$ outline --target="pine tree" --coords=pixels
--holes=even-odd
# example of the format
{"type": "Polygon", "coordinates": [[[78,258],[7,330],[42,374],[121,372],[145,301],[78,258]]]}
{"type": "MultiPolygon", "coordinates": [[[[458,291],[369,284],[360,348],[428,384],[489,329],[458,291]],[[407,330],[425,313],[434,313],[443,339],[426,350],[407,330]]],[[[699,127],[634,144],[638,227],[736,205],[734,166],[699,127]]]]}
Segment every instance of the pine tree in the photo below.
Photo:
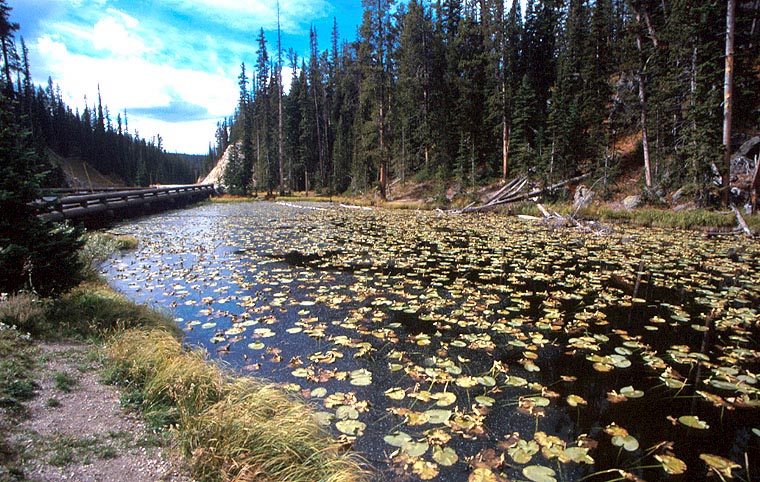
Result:
{"type": "MultiPolygon", "coordinates": [[[[359,60],[363,70],[363,77],[361,87],[361,108],[362,124],[360,128],[361,150],[371,162],[367,167],[377,172],[379,196],[384,200],[387,194],[388,172],[389,163],[388,126],[391,74],[391,62],[389,57],[393,43],[390,22],[390,12],[395,0],[361,0],[364,11],[362,24],[359,30],[360,37],[359,60]]],[[[371,172],[367,169],[363,169],[365,175],[371,172]]]]}
{"type": "Polygon", "coordinates": [[[2,81],[0,84],[4,93],[8,96],[13,96],[13,83],[11,74],[16,56],[15,45],[15,32],[19,30],[20,26],[18,23],[10,22],[10,14],[12,7],[8,6],[5,0],[0,0],[0,50],[2,51],[3,69],[2,81]]]}
{"type": "Polygon", "coordinates": [[[15,115],[17,104],[0,92],[0,212],[4,213],[0,220],[0,292],[12,293],[24,289],[34,290],[43,295],[58,293],[76,284],[81,280],[82,268],[77,253],[82,244],[80,240],[81,231],[65,224],[45,222],[38,218],[32,203],[41,198],[39,189],[47,173],[48,163],[34,148],[31,133],[15,115]]]}

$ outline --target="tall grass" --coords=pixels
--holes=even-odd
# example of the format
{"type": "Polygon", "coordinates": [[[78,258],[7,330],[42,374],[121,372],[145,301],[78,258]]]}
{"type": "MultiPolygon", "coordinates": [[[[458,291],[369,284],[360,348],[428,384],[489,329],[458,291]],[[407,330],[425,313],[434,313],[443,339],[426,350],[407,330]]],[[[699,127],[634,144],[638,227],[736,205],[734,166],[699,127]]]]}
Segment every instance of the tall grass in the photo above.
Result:
{"type": "Polygon", "coordinates": [[[143,406],[150,407],[162,406],[177,409],[178,415],[174,432],[180,448],[190,458],[194,476],[203,481],[244,481],[342,482],[367,480],[367,474],[357,456],[342,452],[340,447],[318,424],[311,415],[311,408],[275,385],[250,378],[235,378],[221,368],[208,362],[203,351],[185,351],[176,337],[160,329],[135,329],[122,332],[113,338],[106,349],[112,370],[111,379],[143,392],[143,406]]]}
{"type": "Polygon", "coordinates": [[[177,335],[182,332],[168,316],[144,305],[139,305],[129,300],[124,296],[114,291],[103,281],[85,282],[56,299],[52,301],[46,315],[45,325],[38,327],[38,335],[43,338],[68,337],[82,339],[103,337],[116,331],[140,326],[151,327],[160,327],[177,335]]]}

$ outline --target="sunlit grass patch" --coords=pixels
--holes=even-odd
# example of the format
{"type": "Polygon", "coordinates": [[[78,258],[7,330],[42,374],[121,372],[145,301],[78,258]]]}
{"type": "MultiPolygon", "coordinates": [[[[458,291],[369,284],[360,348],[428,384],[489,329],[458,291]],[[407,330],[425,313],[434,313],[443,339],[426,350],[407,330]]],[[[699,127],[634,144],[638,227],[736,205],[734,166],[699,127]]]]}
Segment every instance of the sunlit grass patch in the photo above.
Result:
{"type": "Polygon", "coordinates": [[[15,327],[19,332],[26,333],[36,334],[36,327],[44,322],[47,307],[47,303],[31,293],[21,292],[20,293],[8,296],[4,296],[0,301],[0,322],[8,327],[15,327]]]}
{"type": "Polygon", "coordinates": [[[312,417],[310,407],[293,398],[277,386],[248,378],[234,378],[219,367],[208,362],[201,351],[185,351],[177,337],[159,329],[149,330],[128,330],[114,337],[107,349],[112,381],[121,383],[140,394],[133,396],[145,410],[176,409],[177,417],[174,432],[179,446],[190,458],[196,477],[202,480],[241,480],[344,481],[365,480],[365,471],[354,456],[342,452],[340,448],[312,417]]]}
{"type": "Polygon", "coordinates": [[[122,295],[114,291],[104,283],[96,282],[84,283],[53,301],[47,315],[47,330],[42,330],[41,335],[48,338],[66,336],[77,338],[88,338],[101,336],[119,329],[126,329],[139,326],[158,327],[179,334],[179,330],[169,317],[147,306],[135,304],[122,295]]]}

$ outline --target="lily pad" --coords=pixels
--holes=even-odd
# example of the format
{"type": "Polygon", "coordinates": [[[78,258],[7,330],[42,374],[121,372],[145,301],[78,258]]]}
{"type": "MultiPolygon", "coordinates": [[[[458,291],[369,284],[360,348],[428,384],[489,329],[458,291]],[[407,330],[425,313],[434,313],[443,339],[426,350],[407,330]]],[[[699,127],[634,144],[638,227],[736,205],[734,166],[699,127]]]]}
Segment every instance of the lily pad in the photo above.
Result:
{"type": "Polygon", "coordinates": [[[363,432],[366,427],[366,424],[357,420],[349,419],[347,420],[342,420],[338,421],[335,425],[338,430],[347,435],[352,436],[359,436],[363,435],[363,432]]]}
{"type": "Polygon", "coordinates": [[[443,466],[450,466],[455,464],[458,460],[458,456],[452,448],[448,447],[434,447],[432,455],[433,460],[443,466]]]}
{"type": "Polygon", "coordinates": [[[733,478],[732,470],[741,468],[740,465],[730,460],[720,456],[702,453],[699,457],[705,462],[709,469],[713,470],[729,478],[733,478]]]}
{"type": "Polygon", "coordinates": [[[408,434],[404,432],[399,431],[392,435],[387,435],[383,438],[386,443],[395,447],[401,447],[405,444],[412,441],[412,437],[408,434]]]}
{"type": "Polygon", "coordinates": [[[529,480],[535,482],[556,482],[557,479],[555,478],[556,472],[549,467],[537,465],[533,465],[522,468],[522,474],[529,480]]]}
{"type": "Polygon", "coordinates": [[[682,424],[692,428],[704,430],[709,428],[709,425],[705,422],[701,420],[696,416],[688,415],[678,417],[678,421],[682,424]]]}
{"type": "Polygon", "coordinates": [[[685,462],[678,458],[674,456],[665,454],[661,455],[657,454],[659,455],[655,455],[655,459],[659,461],[666,473],[673,475],[677,475],[682,474],[687,470],[687,466],[685,462]]]}

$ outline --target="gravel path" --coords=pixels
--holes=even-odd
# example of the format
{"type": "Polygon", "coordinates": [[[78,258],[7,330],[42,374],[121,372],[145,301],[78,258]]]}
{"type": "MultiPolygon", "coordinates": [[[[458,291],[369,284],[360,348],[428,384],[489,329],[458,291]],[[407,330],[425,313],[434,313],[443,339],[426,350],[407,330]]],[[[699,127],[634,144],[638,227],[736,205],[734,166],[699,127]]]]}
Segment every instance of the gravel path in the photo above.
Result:
{"type": "Polygon", "coordinates": [[[134,415],[123,411],[119,404],[119,392],[115,387],[100,384],[98,371],[99,363],[89,356],[90,347],[83,344],[61,343],[41,344],[41,364],[37,380],[40,386],[36,397],[27,404],[30,417],[17,426],[13,438],[24,462],[24,472],[28,480],[37,481],[120,482],[192,482],[177,456],[172,456],[165,438],[148,430],[143,422],[134,415]]]}

